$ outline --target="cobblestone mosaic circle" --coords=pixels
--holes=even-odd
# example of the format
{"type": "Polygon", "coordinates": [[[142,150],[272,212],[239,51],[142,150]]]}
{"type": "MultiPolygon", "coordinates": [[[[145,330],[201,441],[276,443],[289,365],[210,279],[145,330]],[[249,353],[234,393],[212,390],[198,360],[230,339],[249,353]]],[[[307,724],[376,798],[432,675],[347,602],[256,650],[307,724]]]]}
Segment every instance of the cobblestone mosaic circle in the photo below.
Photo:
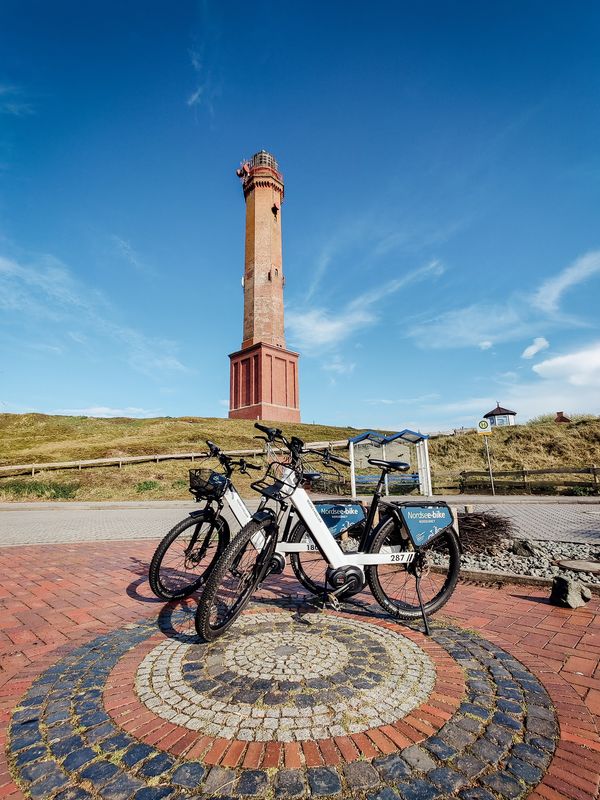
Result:
{"type": "Polygon", "coordinates": [[[384,618],[356,619],[334,614],[317,615],[305,629],[288,613],[263,610],[246,615],[235,629],[212,645],[196,645],[162,637],[152,621],[129,625],[70,652],[35,681],[14,711],[9,730],[8,752],[13,776],[29,797],[53,800],[178,800],[185,798],[281,798],[330,797],[363,800],[434,800],[455,796],[463,800],[515,800],[525,797],[542,779],[554,752],[558,729],[551,699],[538,679],[508,652],[473,633],[435,623],[431,641],[384,618]],[[306,647],[316,654],[303,675],[294,677],[292,666],[306,647]],[[314,673],[333,642],[346,663],[325,661],[320,674],[314,673]],[[270,645],[268,666],[254,645],[270,645]],[[151,705],[160,701],[172,714],[170,721],[151,705]],[[246,674],[260,664],[267,677],[246,674]],[[439,670],[434,684],[431,670],[434,662],[439,670]],[[253,739],[242,739],[241,731],[251,731],[253,739]],[[179,713],[190,719],[184,724],[177,723],[179,713]],[[361,725],[361,731],[351,732],[350,725],[361,725]],[[320,730],[332,735],[321,739],[320,730]]]}
{"type": "Polygon", "coordinates": [[[161,643],[145,657],[137,672],[136,687],[140,699],[155,713],[176,724],[211,735],[246,741],[300,741],[348,735],[396,721],[423,702],[433,688],[436,674],[431,659],[406,636],[365,623],[324,615],[316,616],[314,623],[294,622],[291,615],[280,613],[246,615],[238,624],[234,639],[217,640],[208,650],[202,645],[169,641],[161,643]]]}

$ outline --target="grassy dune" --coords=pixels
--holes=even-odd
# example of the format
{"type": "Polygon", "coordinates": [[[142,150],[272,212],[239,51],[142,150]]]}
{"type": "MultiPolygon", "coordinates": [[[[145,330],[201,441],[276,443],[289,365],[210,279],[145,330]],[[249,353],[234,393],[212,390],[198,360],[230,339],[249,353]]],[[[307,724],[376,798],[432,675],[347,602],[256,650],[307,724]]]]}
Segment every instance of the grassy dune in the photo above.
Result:
{"type": "MultiPolygon", "coordinates": [[[[253,422],[213,418],[106,419],[28,414],[24,415],[2,414],[0,418],[0,464],[36,463],[120,456],[201,451],[208,437],[225,449],[249,449],[257,446],[253,422]]],[[[39,472],[34,476],[0,477],[0,501],[59,500],[111,500],[190,499],[187,489],[187,473],[191,463],[176,461],[89,469],[39,472]]],[[[600,465],[600,418],[595,417],[559,426],[551,422],[533,423],[495,430],[491,438],[490,445],[495,470],[536,469],[578,466],[600,465]]],[[[486,468],[482,437],[474,433],[430,439],[430,457],[434,475],[456,474],[462,470],[482,470],[486,468]]],[[[355,435],[358,429],[299,424],[283,426],[287,434],[299,436],[306,441],[339,440],[355,435]]],[[[236,481],[244,494],[250,494],[249,479],[241,476],[236,481]]]]}

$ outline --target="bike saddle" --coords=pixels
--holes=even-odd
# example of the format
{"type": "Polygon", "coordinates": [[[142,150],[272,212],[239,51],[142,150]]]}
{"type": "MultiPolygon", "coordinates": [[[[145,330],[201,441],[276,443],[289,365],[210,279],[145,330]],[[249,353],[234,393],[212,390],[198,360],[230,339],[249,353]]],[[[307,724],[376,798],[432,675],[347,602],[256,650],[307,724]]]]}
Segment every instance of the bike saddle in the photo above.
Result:
{"type": "Polygon", "coordinates": [[[391,461],[380,459],[369,458],[368,463],[372,465],[384,468],[390,471],[406,471],[410,468],[410,464],[400,461],[391,461]]]}

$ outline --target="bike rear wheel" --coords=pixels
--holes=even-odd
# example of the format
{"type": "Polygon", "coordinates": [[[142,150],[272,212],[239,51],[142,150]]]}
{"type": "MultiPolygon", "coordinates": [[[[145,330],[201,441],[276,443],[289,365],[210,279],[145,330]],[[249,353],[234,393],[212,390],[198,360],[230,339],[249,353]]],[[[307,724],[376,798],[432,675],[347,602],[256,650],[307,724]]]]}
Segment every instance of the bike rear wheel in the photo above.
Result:
{"type": "Polygon", "coordinates": [[[420,588],[425,612],[431,614],[439,610],[450,598],[458,580],[460,569],[460,550],[456,534],[451,530],[445,531],[429,545],[416,551],[409,539],[402,537],[400,529],[394,519],[388,519],[375,535],[369,553],[383,553],[395,550],[415,552],[415,559],[407,564],[380,564],[367,567],[366,572],[368,582],[373,596],[385,611],[398,618],[409,620],[422,616],[416,589],[416,574],[420,573],[420,588]]]}
{"type": "Polygon", "coordinates": [[[230,543],[216,564],[209,577],[196,611],[195,624],[197,633],[207,641],[212,641],[224,633],[234,622],[248,602],[265,572],[265,562],[271,558],[276,542],[276,533],[270,520],[249,522],[230,543]]]}
{"type": "Polygon", "coordinates": [[[214,563],[229,542],[229,529],[225,520],[221,517],[214,518],[201,514],[187,517],[172,528],[160,542],[153,556],[149,570],[149,584],[154,594],[164,600],[181,599],[191,594],[204,584],[214,563]]]}

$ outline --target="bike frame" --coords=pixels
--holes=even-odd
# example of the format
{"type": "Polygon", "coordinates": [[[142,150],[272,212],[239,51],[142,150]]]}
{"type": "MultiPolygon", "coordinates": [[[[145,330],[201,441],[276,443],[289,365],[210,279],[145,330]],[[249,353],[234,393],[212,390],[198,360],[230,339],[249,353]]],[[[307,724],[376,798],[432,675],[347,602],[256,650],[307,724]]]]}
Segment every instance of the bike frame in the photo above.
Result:
{"type": "MultiPolygon", "coordinates": [[[[415,558],[415,552],[406,551],[401,545],[386,547],[386,551],[375,554],[365,552],[371,537],[375,515],[381,495],[380,489],[384,479],[382,475],[373,498],[358,551],[353,553],[344,553],[322,519],[306,491],[300,484],[300,479],[295,470],[289,467],[283,467],[283,480],[294,487],[287,500],[276,500],[280,505],[280,511],[276,518],[278,524],[289,504],[290,512],[283,537],[276,545],[274,552],[280,554],[285,559],[287,554],[297,552],[319,552],[332,569],[348,566],[357,566],[364,575],[364,567],[381,564],[408,564],[415,558]],[[313,542],[299,543],[286,542],[291,525],[292,514],[297,514],[313,542]]],[[[252,543],[257,550],[261,550],[265,542],[265,535],[259,530],[252,539],[252,543]]],[[[258,512],[264,509],[270,498],[265,498],[258,512]]]]}

